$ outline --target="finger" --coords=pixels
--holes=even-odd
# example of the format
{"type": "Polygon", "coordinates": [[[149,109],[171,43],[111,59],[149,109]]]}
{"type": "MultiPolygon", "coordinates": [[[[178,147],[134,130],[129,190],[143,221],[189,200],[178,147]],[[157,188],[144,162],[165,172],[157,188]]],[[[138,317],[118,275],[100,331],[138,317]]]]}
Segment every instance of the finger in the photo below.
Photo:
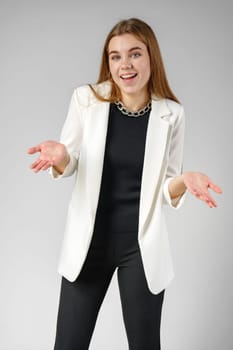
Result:
{"type": "Polygon", "coordinates": [[[194,188],[190,186],[188,188],[193,195],[197,198],[205,202],[210,207],[217,207],[217,204],[211,196],[210,196],[208,191],[206,191],[205,187],[204,189],[198,188],[194,188]]]}
{"type": "Polygon", "coordinates": [[[209,194],[209,192],[204,189],[198,189],[196,188],[192,190],[194,195],[199,199],[205,202],[211,207],[216,207],[217,205],[217,204],[214,200],[209,194]]]}
{"type": "Polygon", "coordinates": [[[40,152],[41,151],[41,147],[38,145],[39,146],[32,147],[27,150],[28,155],[29,154],[33,154],[37,152],[40,152]]]}
{"type": "Polygon", "coordinates": [[[209,194],[208,192],[207,194],[203,194],[202,196],[202,200],[206,202],[210,207],[217,207],[217,203],[216,202],[209,194]]]}
{"type": "Polygon", "coordinates": [[[42,160],[39,162],[38,163],[36,167],[35,166],[33,170],[35,171],[33,172],[37,172],[41,170],[44,165],[45,167],[45,165],[47,161],[43,160],[42,160]]]}
{"type": "Polygon", "coordinates": [[[209,187],[217,193],[222,193],[223,192],[221,188],[213,183],[211,181],[208,185],[209,187]]]}
{"type": "Polygon", "coordinates": [[[31,167],[29,168],[34,169],[41,161],[41,159],[39,158],[29,166],[31,167]]]}
{"type": "Polygon", "coordinates": [[[217,207],[217,203],[214,201],[207,200],[206,202],[207,204],[210,208],[215,207],[217,207]]]}
{"type": "Polygon", "coordinates": [[[214,203],[209,201],[207,201],[207,204],[210,208],[217,207],[217,204],[214,200],[214,203]]]}
{"type": "Polygon", "coordinates": [[[35,163],[32,169],[36,174],[40,169],[40,163],[43,161],[39,160],[41,161],[37,161],[36,165],[35,163]]]}
{"type": "Polygon", "coordinates": [[[206,204],[210,207],[208,208],[213,208],[217,206],[212,205],[214,204],[208,203],[206,204]]]}
{"type": "Polygon", "coordinates": [[[41,170],[46,170],[51,167],[53,163],[48,161],[47,162],[44,166],[42,166],[41,170]]]}

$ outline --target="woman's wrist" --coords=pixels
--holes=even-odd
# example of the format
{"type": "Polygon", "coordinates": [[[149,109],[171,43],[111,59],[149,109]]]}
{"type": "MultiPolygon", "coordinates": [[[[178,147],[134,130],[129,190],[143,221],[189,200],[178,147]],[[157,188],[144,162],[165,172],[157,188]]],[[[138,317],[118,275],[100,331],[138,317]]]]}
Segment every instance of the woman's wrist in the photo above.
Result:
{"type": "Polygon", "coordinates": [[[60,174],[62,174],[64,171],[70,160],[70,157],[68,153],[67,153],[62,162],[56,165],[53,165],[53,168],[60,174]]]}
{"type": "Polygon", "coordinates": [[[182,195],[183,195],[187,188],[184,181],[183,174],[181,174],[172,179],[169,183],[169,184],[168,188],[171,199],[173,199],[182,195]]]}

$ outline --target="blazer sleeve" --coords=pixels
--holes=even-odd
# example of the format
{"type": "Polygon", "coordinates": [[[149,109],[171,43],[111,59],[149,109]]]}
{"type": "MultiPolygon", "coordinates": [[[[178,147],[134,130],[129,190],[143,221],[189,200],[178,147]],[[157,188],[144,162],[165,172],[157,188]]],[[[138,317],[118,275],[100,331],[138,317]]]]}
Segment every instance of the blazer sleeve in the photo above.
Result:
{"type": "Polygon", "coordinates": [[[70,160],[62,174],[58,172],[52,167],[49,168],[49,172],[53,179],[59,179],[63,177],[71,176],[78,167],[78,161],[81,144],[83,133],[83,126],[81,113],[77,95],[77,89],[75,89],[72,94],[68,109],[68,111],[61,133],[59,142],[65,145],[70,157],[70,160]]]}
{"type": "Polygon", "coordinates": [[[184,140],[185,120],[184,107],[180,104],[180,111],[175,123],[175,124],[171,138],[168,160],[168,164],[164,182],[163,185],[163,203],[166,204],[175,209],[178,209],[183,203],[187,193],[187,189],[181,196],[171,199],[168,188],[170,182],[173,178],[182,174],[183,166],[183,158],[184,140]]]}

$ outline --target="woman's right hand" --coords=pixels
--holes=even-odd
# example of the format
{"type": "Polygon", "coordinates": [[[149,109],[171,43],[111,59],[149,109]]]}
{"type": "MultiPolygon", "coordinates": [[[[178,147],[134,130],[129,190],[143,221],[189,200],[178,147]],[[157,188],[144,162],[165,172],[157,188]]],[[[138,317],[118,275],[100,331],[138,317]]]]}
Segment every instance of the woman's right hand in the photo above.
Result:
{"type": "Polygon", "coordinates": [[[31,164],[30,168],[36,173],[40,171],[41,170],[46,170],[51,166],[55,168],[61,175],[69,162],[70,158],[66,148],[65,145],[55,141],[46,141],[28,149],[28,154],[33,154],[39,152],[40,152],[40,154],[36,161],[31,164]]]}

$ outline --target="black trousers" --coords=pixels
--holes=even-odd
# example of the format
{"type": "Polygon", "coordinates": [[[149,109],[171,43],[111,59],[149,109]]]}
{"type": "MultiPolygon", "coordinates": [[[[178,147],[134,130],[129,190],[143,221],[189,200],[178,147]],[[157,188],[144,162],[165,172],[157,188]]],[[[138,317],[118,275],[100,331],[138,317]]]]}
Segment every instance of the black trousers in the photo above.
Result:
{"type": "Polygon", "coordinates": [[[58,315],[57,319],[56,336],[54,350],[84,350],[88,349],[97,319],[98,313],[116,267],[121,302],[123,318],[130,350],[160,350],[160,335],[161,313],[165,289],[158,294],[153,294],[148,288],[145,276],[139,247],[137,239],[137,232],[124,232],[120,233],[102,232],[96,230],[93,235],[87,256],[81,271],[75,282],[70,282],[62,276],[58,315]]]}

